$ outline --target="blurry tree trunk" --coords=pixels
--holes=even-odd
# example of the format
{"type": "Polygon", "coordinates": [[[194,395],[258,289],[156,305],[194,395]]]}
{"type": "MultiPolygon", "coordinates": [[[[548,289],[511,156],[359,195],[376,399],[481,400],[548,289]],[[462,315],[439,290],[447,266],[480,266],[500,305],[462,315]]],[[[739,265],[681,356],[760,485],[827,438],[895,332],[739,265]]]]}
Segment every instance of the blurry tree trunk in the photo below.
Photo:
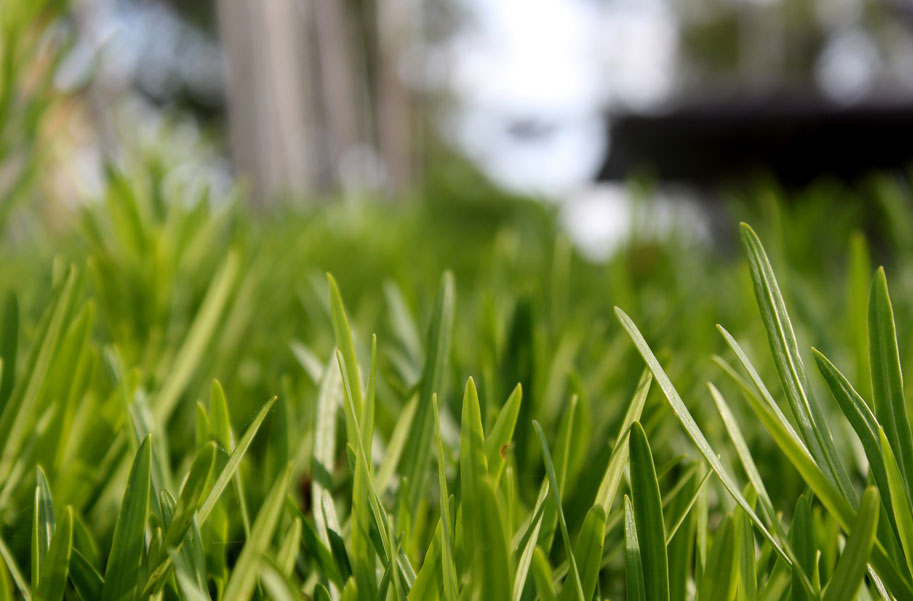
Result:
{"type": "Polygon", "coordinates": [[[251,178],[253,198],[259,204],[279,195],[307,193],[315,188],[316,180],[313,105],[306,91],[308,56],[302,33],[307,27],[306,12],[301,10],[298,0],[269,0],[262,2],[250,2],[246,0],[220,0],[218,4],[220,29],[227,65],[229,112],[232,148],[238,168],[251,178]]]}
{"type": "Polygon", "coordinates": [[[417,37],[408,0],[218,0],[220,31],[228,66],[229,113],[233,153],[239,169],[251,179],[255,199],[261,203],[279,195],[301,196],[365,188],[399,194],[414,185],[415,171],[413,92],[401,78],[399,65],[417,37]],[[380,165],[381,177],[374,173],[380,165]]]}

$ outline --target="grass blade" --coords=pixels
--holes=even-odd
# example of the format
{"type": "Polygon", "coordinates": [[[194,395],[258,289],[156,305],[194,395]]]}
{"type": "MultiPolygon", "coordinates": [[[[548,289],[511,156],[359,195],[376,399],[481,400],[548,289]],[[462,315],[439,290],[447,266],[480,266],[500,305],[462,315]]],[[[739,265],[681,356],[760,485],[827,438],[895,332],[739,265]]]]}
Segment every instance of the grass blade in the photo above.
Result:
{"type": "Polygon", "coordinates": [[[453,557],[453,552],[451,547],[452,533],[448,503],[449,498],[444,465],[444,450],[441,436],[437,402],[437,397],[435,393],[432,397],[432,402],[435,425],[440,493],[441,531],[441,540],[444,592],[444,598],[448,601],[454,601],[457,597],[457,572],[453,557]]]}
{"type": "Polygon", "coordinates": [[[630,498],[625,494],[624,499],[624,520],[625,554],[626,592],[628,601],[647,601],[644,584],[644,578],[641,551],[637,535],[637,524],[630,498]]]}
{"type": "MultiPolygon", "coordinates": [[[[575,558],[580,566],[582,587],[584,599],[592,599],[596,586],[601,565],[606,527],[606,516],[600,505],[594,505],[587,513],[578,535],[575,551],[575,558]]],[[[559,601],[572,601],[574,597],[574,589],[566,587],[562,590],[559,601]]]]}
{"type": "Polygon", "coordinates": [[[626,438],[632,424],[639,420],[648,395],[653,377],[649,370],[644,370],[638,383],[635,393],[623,419],[616,442],[597,494],[596,501],[602,508],[604,513],[608,515],[623,475],[624,469],[628,462],[629,450],[626,438]]]}
{"type": "Polygon", "coordinates": [[[903,392],[903,383],[893,310],[888,291],[884,269],[879,268],[872,282],[869,304],[869,346],[871,377],[874,401],[875,415],[884,430],[898,463],[907,494],[913,494],[913,440],[903,392]]]}
{"type": "Polygon", "coordinates": [[[485,441],[486,455],[489,472],[492,476],[493,482],[497,484],[506,462],[504,456],[503,449],[511,442],[519,413],[522,397],[522,386],[518,383],[499,412],[494,424],[485,441]]]}
{"type": "Polygon", "coordinates": [[[570,572],[564,586],[573,587],[578,601],[585,601],[580,575],[571,542],[561,502],[560,491],[554,465],[552,461],[543,429],[537,421],[533,419],[533,425],[538,435],[542,451],[553,500],[557,510],[557,517],[570,567],[570,572]]]}
{"type": "Polygon", "coordinates": [[[429,327],[426,346],[426,362],[422,373],[420,395],[415,415],[413,419],[399,471],[406,479],[407,506],[411,515],[416,512],[423,493],[431,454],[430,450],[433,431],[431,404],[432,393],[441,392],[444,372],[448,359],[455,312],[455,289],[453,275],[448,271],[443,274],[436,304],[429,327]]]}
{"type": "Polygon", "coordinates": [[[908,570],[913,574],[913,506],[907,493],[899,466],[884,430],[880,428],[879,435],[882,452],[884,457],[889,490],[896,523],[908,570]]]}
{"type": "Polygon", "coordinates": [[[82,601],[95,601],[101,598],[104,583],[101,575],[77,548],[72,551],[69,572],[69,577],[74,588],[82,601]]]}
{"type": "Polygon", "coordinates": [[[39,575],[41,571],[41,565],[48,550],[55,528],[54,509],[46,476],[41,468],[36,467],[36,485],[34,498],[33,511],[31,550],[31,586],[33,590],[37,590],[39,575]]]}
{"type": "Polygon", "coordinates": [[[533,559],[533,554],[537,547],[543,516],[541,511],[537,520],[520,556],[514,582],[512,601],[521,601],[525,585],[528,577],[529,569],[533,559]]]}
{"type": "Polygon", "coordinates": [[[275,482],[257,515],[251,528],[251,536],[246,542],[234,566],[222,597],[223,601],[238,601],[250,598],[258,573],[258,565],[261,556],[267,549],[282,512],[293,467],[289,465],[275,482]]]}
{"type": "Polygon", "coordinates": [[[66,586],[73,543],[73,510],[72,506],[67,506],[62,521],[57,527],[41,567],[41,571],[35,595],[36,600],[45,601],[62,601],[66,586]]]}
{"type": "Polygon", "coordinates": [[[150,436],[145,437],[137,453],[129,475],[127,487],[116,523],[110,552],[107,563],[101,601],[132,601],[139,579],[139,573],[145,545],[145,529],[149,507],[152,445],[150,436]]]}
{"type": "Polygon", "coordinates": [[[639,422],[634,422],[629,438],[630,454],[631,458],[630,471],[634,513],[641,552],[646,596],[651,600],[660,601],[669,600],[669,586],[668,563],[661,497],[651,450],[643,429],[639,422]]]}
{"type": "Polygon", "coordinates": [[[844,466],[839,456],[821,407],[812,396],[796,338],[774,273],[760,240],[750,226],[743,223],[740,227],[742,244],[748,258],[756,298],[766,330],[775,365],[792,413],[798,424],[801,435],[812,456],[830,481],[835,484],[853,506],[856,500],[855,494],[844,466]]]}
{"type": "Polygon", "coordinates": [[[264,420],[278,397],[274,397],[266,402],[245,432],[241,439],[232,451],[225,466],[216,479],[199,509],[198,514],[198,519],[201,525],[205,522],[232,478],[238,470],[240,463],[264,420]]]}
{"type": "Polygon", "coordinates": [[[873,487],[868,487],[863,495],[857,516],[844,549],[833,571],[834,576],[824,590],[823,601],[853,601],[862,584],[869,556],[876,536],[880,502],[878,491],[873,487]]]}

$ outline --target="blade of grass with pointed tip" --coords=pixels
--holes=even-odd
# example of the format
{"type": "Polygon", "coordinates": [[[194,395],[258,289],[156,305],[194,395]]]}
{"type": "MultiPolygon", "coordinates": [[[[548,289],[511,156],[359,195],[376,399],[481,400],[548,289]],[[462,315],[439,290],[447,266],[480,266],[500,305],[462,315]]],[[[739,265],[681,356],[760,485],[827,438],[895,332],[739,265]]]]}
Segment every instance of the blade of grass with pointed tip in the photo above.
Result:
{"type": "Polygon", "coordinates": [[[631,492],[639,544],[641,551],[646,596],[653,601],[669,600],[668,563],[661,497],[651,450],[644,431],[639,422],[633,422],[629,437],[631,492]]]}
{"type": "Polygon", "coordinates": [[[548,447],[544,431],[538,421],[533,420],[534,429],[538,435],[542,451],[553,500],[557,509],[558,522],[568,558],[570,567],[568,579],[564,586],[571,586],[575,590],[577,601],[585,601],[581,579],[568,531],[560,496],[557,477],[548,447]]]}
{"type": "Polygon", "coordinates": [[[629,497],[625,494],[624,501],[625,572],[626,596],[629,601],[646,601],[646,598],[641,550],[637,535],[637,525],[632,504],[629,497]]]}
{"type": "Polygon", "coordinates": [[[884,497],[885,503],[893,522],[893,514],[889,497],[889,491],[885,465],[878,434],[879,423],[869,407],[847,379],[822,353],[813,348],[813,352],[820,371],[838,405],[856,433],[864,449],[872,477],[884,497]]]}
{"type": "Polygon", "coordinates": [[[136,590],[145,544],[145,529],[149,506],[151,470],[151,437],[147,436],[143,441],[136,455],[128,478],[128,482],[116,523],[110,552],[107,563],[101,601],[132,601],[136,590]]]}
{"type": "Polygon", "coordinates": [[[692,508],[696,503],[705,485],[713,473],[712,471],[708,471],[700,480],[693,494],[689,497],[680,514],[675,520],[672,527],[670,527],[666,536],[666,545],[668,546],[679,529],[688,517],[692,508]]]}
{"type": "Polygon", "coordinates": [[[879,267],[873,280],[870,293],[868,318],[870,363],[875,415],[882,426],[895,454],[907,494],[913,494],[913,439],[903,391],[903,380],[893,310],[888,291],[884,269],[879,267]]]}
{"type": "Polygon", "coordinates": [[[293,467],[289,465],[274,483],[258,513],[251,528],[251,536],[245,543],[231,573],[222,597],[223,601],[239,601],[249,598],[256,581],[260,557],[268,548],[273,534],[281,516],[293,467]]]}
{"type": "MultiPolygon", "coordinates": [[[[349,369],[347,373],[347,383],[352,395],[352,400],[355,410],[355,415],[361,416],[363,409],[363,395],[353,337],[342,298],[335,279],[328,272],[327,279],[329,284],[331,316],[337,347],[349,369]]],[[[351,429],[352,425],[347,423],[347,430],[351,429]]],[[[348,437],[351,441],[351,431],[348,437]]]]}
{"type": "Polygon", "coordinates": [[[668,377],[632,320],[617,306],[615,311],[618,318],[660,386],[675,414],[696,446],[732,497],[746,512],[756,526],[784,559],[788,561],[781,545],[771,534],[744,498],[734,480],[725,469],[716,453],[712,449],[668,377]]]}
{"type": "Polygon", "coordinates": [[[241,439],[232,451],[226,464],[216,479],[198,511],[198,518],[201,525],[205,522],[237,470],[252,441],[277,398],[274,397],[265,403],[245,432],[241,439]]]}
{"type": "Polygon", "coordinates": [[[36,467],[36,486],[34,495],[32,529],[31,552],[31,586],[33,590],[37,589],[39,575],[41,571],[41,565],[48,550],[55,528],[54,509],[46,476],[41,468],[36,467]]]}
{"type": "Polygon", "coordinates": [[[798,422],[800,432],[813,457],[830,481],[835,484],[853,506],[856,501],[856,495],[835,445],[821,406],[811,395],[811,391],[790,319],[774,273],[760,240],[750,226],[742,222],[740,226],[742,244],[748,259],[756,298],[766,330],[771,351],[778,374],[794,417],[798,422]]]}
{"type": "Polygon", "coordinates": [[[46,555],[41,566],[41,571],[35,595],[36,600],[45,601],[62,601],[66,586],[73,541],[73,510],[72,506],[67,506],[61,523],[57,526],[46,555]]]}
{"type": "Polygon", "coordinates": [[[497,484],[506,462],[504,456],[503,450],[511,441],[516,424],[522,399],[522,386],[518,383],[498,413],[497,417],[485,441],[487,462],[489,471],[493,477],[493,481],[497,484]]]}
{"type": "Polygon", "coordinates": [[[436,392],[442,392],[441,387],[448,359],[455,312],[455,293],[453,276],[448,270],[442,276],[437,300],[429,327],[426,345],[426,360],[422,375],[418,405],[413,419],[399,471],[406,479],[407,507],[410,514],[415,514],[423,494],[431,455],[430,451],[433,428],[431,406],[431,395],[436,392]]]}

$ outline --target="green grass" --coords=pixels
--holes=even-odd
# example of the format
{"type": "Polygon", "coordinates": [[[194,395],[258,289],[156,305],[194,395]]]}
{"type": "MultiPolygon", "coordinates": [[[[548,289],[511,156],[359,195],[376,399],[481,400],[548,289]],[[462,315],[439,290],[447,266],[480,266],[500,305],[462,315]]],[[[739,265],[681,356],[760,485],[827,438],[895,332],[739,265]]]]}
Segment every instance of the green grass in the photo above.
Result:
{"type": "MultiPolygon", "coordinates": [[[[787,196],[769,182],[751,182],[730,203],[710,246],[693,246],[673,232],[661,241],[645,235],[636,218],[633,237],[605,265],[590,264],[574,251],[553,208],[506,195],[451,163],[431,170],[421,201],[280,205],[260,214],[247,208],[240,193],[220,199],[177,177],[166,138],[151,147],[125,145],[128,159],[106,168],[100,196],[71,208],[40,204],[45,147],[38,125],[57,99],[46,87],[23,94],[27,59],[63,4],[18,2],[0,16],[0,170],[16,161],[10,188],[0,188],[0,541],[0,599],[84,600],[305,600],[582,601],[625,598],[650,601],[913,599],[913,447],[903,372],[913,369],[913,348],[906,336],[913,324],[913,203],[898,180],[877,175],[851,189],[826,181],[787,196]]],[[[64,51],[50,45],[50,65],[64,51]]]]}
{"type": "MultiPolygon", "coordinates": [[[[0,475],[0,596],[32,599],[509,599],[782,599],[913,598],[913,528],[907,446],[912,444],[902,379],[905,360],[896,322],[909,308],[894,309],[884,270],[866,267],[864,240],[857,236],[847,264],[873,274],[861,322],[864,334],[820,331],[821,313],[794,319],[762,241],[747,225],[740,228],[746,263],[733,263],[705,251],[634,243],[606,267],[588,265],[566,250],[546,214],[521,204],[450,271],[412,272],[423,284],[394,275],[409,254],[446,249],[451,229],[430,243],[435,205],[399,209],[384,217],[404,238],[378,258],[389,238],[360,223],[371,206],[286,214],[286,224],[249,215],[241,207],[165,204],[160,217],[115,181],[112,202],[143,218],[115,223],[111,203],[85,209],[59,243],[58,261],[32,260],[52,275],[49,288],[31,280],[11,289],[0,336],[0,475]],[[657,355],[629,314],[616,308],[617,325],[602,321],[616,290],[665,350],[657,355]],[[810,333],[854,373],[850,379],[821,350],[811,353],[821,379],[808,370],[801,340],[810,333]],[[636,263],[648,252],[663,256],[647,275],[666,286],[667,298],[653,296],[636,263]],[[709,317],[684,325],[689,294],[709,317]],[[343,252],[354,252],[373,268],[334,263],[343,252]],[[611,286],[574,284],[601,271],[612,279],[611,286]],[[706,261],[706,272],[683,274],[694,254],[706,261]],[[739,339],[712,320],[735,318],[739,339]],[[40,314],[17,298],[46,298],[40,314]],[[308,274],[333,265],[339,279],[308,274]],[[359,291],[350,307],[344,300],[347,285],[359,291]],[[352,275],[388,269],[391,280],[380,277],[352,275]],[[700,288],[713,281],[719,298],[700,288]],[[487,255],[494,272],[477,268],[487,255]],[[528,282],[549,272],[538,289],[528,282]],[[199,235],[207,245],[190,250],[199,235]]],[[[785,263],[787,274],[827,285],[813,267],[785,263]]]]}

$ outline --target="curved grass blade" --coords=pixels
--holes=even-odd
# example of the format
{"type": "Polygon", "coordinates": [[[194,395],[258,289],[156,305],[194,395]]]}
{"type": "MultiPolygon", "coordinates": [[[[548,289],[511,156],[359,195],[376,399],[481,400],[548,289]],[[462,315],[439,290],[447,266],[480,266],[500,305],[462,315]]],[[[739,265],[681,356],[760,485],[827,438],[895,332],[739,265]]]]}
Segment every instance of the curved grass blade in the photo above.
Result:
{"type": "Polygon", "coordinates": [[[624,499],[624,520],[625,554],[626,592],[628,601],[646,601],[646,595],[644,585],[644,578],[641,551],[637,535],[637,524],[630,498],[625,494],[624,499]]]}
{"type": "Polygon", "coordinates": [[[869,556],[876,537],[880,501],[878,491],[873,487],[868,487],[863,495],[857,516],[844,549],[833,571],[834,576],[824,590],[823,601],[853,601],[862,584],[869,556]]]}
{"type": "Polygon", "coordinates": [[[875,415],[882,426],[895,454],[907,494],[913,494],[913,439],[903,391],[903,382],[893,310],[888,291],[884,269],[878,268],[871,286],[868,317],[870,366],[874,401],[875,415]]]}
{"type": "Polygon", "coordinates": [[[101,601],[132,601],[139,579],[140,568],[145,545],[145,529],[149,506],[152,449],[151,436],[147,435],[140,446],[133,463],[115,527],[111,548],[107,563],[101,601]]]}
{"type": "Polygon", "coordinates": [[[765,327],[774,362],[791,410],[799,426],[800,433],[812,456],[828,478],[854,506],[856,501],[856,495],[835,445],[821,406],[811,395],[811,391],[791,322],[774,273],[762,244],[750,226],[742,222],[740,226],[742,244],[748,258],[756,298],[765,327]]]}
{"type": "Polygon", "coordinates": [[[62,601],[66,587],[73,542],[73,510],[72,506],[67,506],[62,520],[57,527],[41,567],[41,571],[35,595],[35,600],[46,601],[62,601]]]}
{"type": "Polygon", "coordinates": [[[646,597],[654,601],[669,600],[669,586],[668,563],[665,532],[661,497],[651,450],[644,431],[639,422],[634,422],[629,438],[630,454],[630,474],[634,513],[642,560],[646,597]]]}

